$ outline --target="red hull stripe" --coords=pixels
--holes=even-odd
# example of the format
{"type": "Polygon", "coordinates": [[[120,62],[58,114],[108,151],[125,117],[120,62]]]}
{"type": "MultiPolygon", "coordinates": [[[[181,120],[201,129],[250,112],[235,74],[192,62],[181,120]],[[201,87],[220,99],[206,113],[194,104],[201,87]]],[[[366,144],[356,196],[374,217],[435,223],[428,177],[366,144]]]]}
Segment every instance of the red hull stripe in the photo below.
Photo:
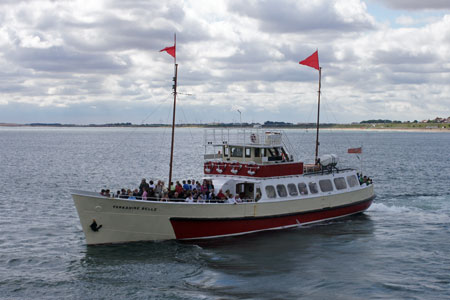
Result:
{"type": "Polygon", "coordinates": [[[196,239],[235,235],[265,230],[292,227],[308,223],[317,222],[323,220],[336,218],[361,212],[367,209],[371,204],[374,198],[375,197],[350,205],[313,211],[282,215],[258,217],[228,218],[177,218],[175,217],[170,219],[173,228],[177,239],[196,239]]]}

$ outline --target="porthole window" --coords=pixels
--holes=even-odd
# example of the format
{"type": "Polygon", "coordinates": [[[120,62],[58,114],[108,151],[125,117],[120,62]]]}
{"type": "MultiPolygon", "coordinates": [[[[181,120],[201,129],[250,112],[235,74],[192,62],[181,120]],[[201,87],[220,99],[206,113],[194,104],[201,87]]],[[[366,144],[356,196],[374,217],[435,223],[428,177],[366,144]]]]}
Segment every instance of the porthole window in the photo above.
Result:
{"type": "Polygon", "coordinates": [[[287,185],[288,191],[290,196],[297,196],[298,194],[297,189],[295,185],[296,184],[291,183],[287,185]]]}
{"type": "Polygon", "coordinates": [[[273,186],[269,185],[265,187],[265,190],[268,198],[276,198],[275,188],[273,186]]]}
{"type": "Polygon", "coordinates": [[[326,179],[319,181],[319,185],[322,192],[329,192],[333,190],[333,187],[331,181],[332,180],[326,179]]]}
{"type": "Polygon", "coordinates": [[[287,191],[285,185],[281,184],[278,184],[277,187],[278,196],[281,197],[286,197],[287,195],[287,191]]]}
{"type": "Polygon", "coordinates": [[[334,178],[334,180],[333,180],[337,190],[339,190],[346,189],[347,187],[345,180],[343,177],[337,177],[339,178],[334,178]]]}
{"type": "Polygon", "coordinates": [[[302,182],[298,184],[298,188],[300,193],[300,195],[306,195],[308,194],[308,190],[306,184],[302,182]]]}
{"type": "Polygon", "coordinates": [[[347,176],[347,181],[350,187],[353,187],[358,185],[358,181],[355,175],[349,175],[351,176],[347,176]]]}
{"type": "Polygon", "coordinates": [[[314,194],[318,193],[318,189],[317,184],[316,182],[311,182],[308,184],[310,192],[313,194],[314,194]]]}

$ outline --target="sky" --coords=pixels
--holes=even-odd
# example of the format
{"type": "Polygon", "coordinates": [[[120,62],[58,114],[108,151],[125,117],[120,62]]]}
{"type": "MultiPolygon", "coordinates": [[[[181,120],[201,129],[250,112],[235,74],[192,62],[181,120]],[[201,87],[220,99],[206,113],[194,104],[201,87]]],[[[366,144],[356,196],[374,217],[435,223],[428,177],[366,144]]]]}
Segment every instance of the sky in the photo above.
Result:
{"type": "Polygon", "coordinates": [[[205,0],[180,1],[176,0],[155,1],[151,0],[39,1],[0,0],[0,123],[48,123],[95,124],[129,122],[136,124],[157,123],[170,123],[173,98],[171,93],[174,62],[171,56],[158,50],[174,45],[174,33],[177,38],[178,86],[177,123],[248,122],[282,121],[296,123],[314,122],[317,108],[318,70],[298,64],[317,49],[322,70],[321,123],[348,123],[371,119],[419,120],[450,116],[450,0],[279,0],[275,1],[205,0]]]}

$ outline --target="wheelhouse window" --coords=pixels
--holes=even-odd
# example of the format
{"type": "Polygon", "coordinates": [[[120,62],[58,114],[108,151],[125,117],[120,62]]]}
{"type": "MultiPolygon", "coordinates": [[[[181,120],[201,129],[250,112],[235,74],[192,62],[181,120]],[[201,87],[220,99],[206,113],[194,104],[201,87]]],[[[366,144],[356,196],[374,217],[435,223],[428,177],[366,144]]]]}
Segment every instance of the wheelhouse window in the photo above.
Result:
{"type": "Polygon", "coordinates": [[[229,157],[229,150],[228,146],[225,146],[224,149],[224,155],[227,157],[229,157]]]}
{"type": "Polygon", "coordinates": [[[265,190],[268,198],[276,198],[275,188],[273,186],[269,185],[265,187],[265,190]]]}
{"type": "Polygon", "coordinates": [[[245,148],[245,156],[246,158],[250,158],[251,156],[251,148],[245,148]]]}
{"type": "Polygon", "coordinates": [[[243,155],[243,147],[231,147],[231,157],[242,157],[243,155]]]}
{"type": "Polygon", "coordinates": [[[355,175],[349,175],[351,176],[347,176],[347,181],[350,187],[353,187],[358,185],[358,181],[355,175]]]}
{"type": "MultiPolygon", "coordinates": [[[[300,192],[301,195],[306,195],[308,194],[308,190],[306,184],[302,182],[298,184],[298,188],[300,192]]],[[[317,187],[316,188],[317,190],[317,187]]]]}
{"type": "Polygon", "coordinates": [[[316,182],[309,182],[308,187],[309,185],[309,189],[312,194],[316,194],[318,193],[318,189],[317,184],[316,182]]]}
{"type": "Polygon", "coordinates": [[[339,190],[346,189],[347,187],[344,177],[337,177],[339,178],[334,178],[334,180],[333,180],[335,185],[338,191],[339,190]]]}
{"type": "Polygon", "coordinates": [[[287,197],[287,191],[285,185],[282,184],[278,184],[277,187],[278,196],[281,197],[287,197]]]}
{"type": "Polygon", "coordinates": [[[328,192],[333,191],[333,187],[331,181],[332,180],[326,179],[319,181],[319,185],[322,192],[328,192]]]}
{"type": "Polygon", "coordinates": [[[261,155],[260,148],[254,148],[254,153],[255,157],[260,157],[261,155]]]}
{"type": "Polygon", "coordinates": [[[297,189],[295,185],[296,184],[291,183],[287,185],[288,191],[290,196],[297,196],[298,194],[297,189]]]}

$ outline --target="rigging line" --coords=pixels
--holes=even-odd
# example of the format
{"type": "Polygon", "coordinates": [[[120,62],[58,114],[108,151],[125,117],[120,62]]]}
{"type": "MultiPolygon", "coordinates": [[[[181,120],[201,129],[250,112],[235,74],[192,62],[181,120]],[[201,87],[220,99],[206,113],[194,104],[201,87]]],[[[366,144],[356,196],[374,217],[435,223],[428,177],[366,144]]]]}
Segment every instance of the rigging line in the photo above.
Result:
{"type": "MultiPolygon", "coordinates": [[[[107,153],[111,153],[113,148],[121,148],[127,141],[130,136],[136,132],[139,128],[140,127],[132,127],[132,130],[128,132],[124,139],[120,139],[118,143],[116,144],[114,143],[110,144],[109,143],[110,147],[107,152],[107,153]]],[[[157,107],[152,111],[142,120],[140,125],[143,125],[144,122],[162,106],[169,98],[164,99],[166,100],[161,101],[157,107]]],[[[97,164],[93,165],[95,169],[103,163],[100,159],[97,164]]]]}
{"type": "MultiPolygon", "coordinates": [[[[328,94],[325,93],[324,98],[324,118],[325,116],[328,120],[330,116],[331,115],[334,119],[334,121],[337,125],[337,119],[332,109],[330,109],[329,103],[328,99],[328,94]]],[[[336,140],[332,139],[331,138],[333,148],[334,148],[335,153],[339,153],[340,152],[337,145],[334,141],[336,140]]],[[[348,141],[348,138],[345,134],[344,136],[348,141]]],[[[333,132],[330,128],[330,133],[334,133],[333,132]]],[[[333,137],[336,135],[332,134],[333,137]]]]}
{"type": "MultiPolygon", "coordinates": [[[[169,98],[164,99],[166,100],[160,101],[160,102],[156,108],[151,112],[141,121],[141,125],[143,125],[146,120],[160,108],[163,104],[167,102],[169,98]]],[[[168,97],[172,95],[171,93],[168,97]]]]}
{"type": "MultiPolygon", "coordinates": [[[[184,117],[184,119],[186,123],[187,124],[188,124],[188,120],[187,120],[185,112],[182,106],[180,104],[180,109],[184,117]]],[[[191,140],[194,140],[193,134],[192,133],[191,126],[188,126],[188,129],[190,134],[191,140]]]]}
{"type": "MultiPolygon", "coordinates": [[[[345,132],[344,137],[345,141],[347,142],[348,146],[346,147],[348,149],[350,147],[354,147],[354,142],[351,141],[348,134],[346,133],[345,132]]],[[[334,119],[335,123],[338,124],[338,122],[336,116],[333,111],[334,110],[330,110],[328,106],[328,100],[326,103],[327,110],[326,112],[331,114],[331,115],[334,119]]],[[[336,146],[336,144],[334,144],[335,149],[337,153],[339,152],[336,146]]],[[[362,141],[359,143],[361,147],[362,145],[362,141]]],[[[346,149],[344,149],[344,154],[345,152],[346,149]]],[[[360,159],[358,156],[356,157],[359,159],[360,159]]]]}
{"type": "MultiPolygon", "coordinates": [[[[312,116],[314,111],[316,107],[317,106],[311,105],[310,106],[310,110],[307,118],[305,124],[311,123],[312,116]]],[[[308,126],[306,126],[301,137],[302,142],[303,141],[308,131],[308,126]]],[[[302,152],[304,153],[305,157],[308,157],[309,155],[309,150],[308,152],[305,148],[302,152]]],[[[311,144],[309,142],[307,143],[302,143],[306,145],[307,145],[311,144]]],[[[313,157],[314,155],[314,148],[313,151],[311,154],[313,157]]],[[[310,128],[313,129],[313,127],[310,128]]],[[[314,123],[313,121],[312,123],[314,123]]]]}

